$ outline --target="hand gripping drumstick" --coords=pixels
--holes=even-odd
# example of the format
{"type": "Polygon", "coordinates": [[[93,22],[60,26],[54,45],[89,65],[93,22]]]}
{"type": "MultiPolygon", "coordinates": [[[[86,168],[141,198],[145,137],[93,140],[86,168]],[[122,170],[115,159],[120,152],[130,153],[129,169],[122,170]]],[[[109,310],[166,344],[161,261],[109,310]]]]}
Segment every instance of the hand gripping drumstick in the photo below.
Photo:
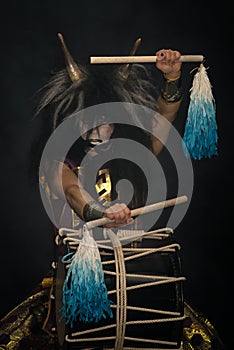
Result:
{"type": "MultiPolygon", "coordinates": [[[[125,63],[129,64],[134,63],[155,63],[157,59],[156,55],[152,56],[116,56],[110,57],[112,56],[94,57],[90,57],[90,63],[92,64],[121,63],[119,64],[125,63]]],[[[202,55],[182,55],[179,60],[181,62],[203,62],[204,60],[204,56],[202,55]]]]}
{"type": "MultiPolygon", "coordinates": [[[[147,213],[172,206],[184,203],[188,200],[187,196],[183,196],[174,198],[160,202],[142,207],[134,209],[131,212],[131,217],[137,216],[138,215],[147,213]]],[[[105,218],[98,219],[91,221],[90,221],[85,224],[87,229],[90,229],[95,227],[104,225],[108,223],[113,222],[113,220],[103,217],[105,218]]]]}

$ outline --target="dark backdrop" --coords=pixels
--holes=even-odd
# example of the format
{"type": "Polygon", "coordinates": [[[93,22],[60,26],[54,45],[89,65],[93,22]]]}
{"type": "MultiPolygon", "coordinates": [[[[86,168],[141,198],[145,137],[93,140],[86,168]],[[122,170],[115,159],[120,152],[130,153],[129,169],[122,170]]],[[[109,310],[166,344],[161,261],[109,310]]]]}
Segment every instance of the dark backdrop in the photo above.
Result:
{"type": "MultiPolygon", "coordinates": [[[[42,123],[41,118],[33,118],[39,98],[38,91],[46,82],[52,71],[63,68],[64,64],[57,38],[58,31],[63,34],[74,57],[87,64],[91,55],[126,55],[137,36],[142,36],[142,43],[138,54],[153,54],[160,48],[178,49],[184,54],[203,54],[206,58],[206,64],[212,85],[217,107],[217,121],[219,129],[219,156],[194,162],[194,192],[189,210],[182,222],[176,230],[176,237],[181,245],[181,254],[184,273],[187,279],[185,286],[185,297],[194,306],[203,311],[217,329],[226,345],[231,345],[231,336],[228,329],[233,303],[231,286],[232,270],[232,250],[231,243],[233,232],[232,222],[233,214],[232,210],[233,180],[232,174],[234,117],[232,108],[233,102],[233,61],[231,56],[233,49],[233,20],[229,2],[181,1],[166,2],[145,0],[144,2],[103,0],[97,1],[57,1],[52,0],[16,1],[7,2],[1,18],[1,133],[1,252],[0,257],[1,275],[1,307],[0,312],[2,316],[18,303],[41,279],[50,267],[53,248],[51,225],[42,205],[37,184],[33,180],[30,172],[31,146],[38,136],[42,123]]],[[[179,115],[175,124],[182,134],[188,104],[192,76],[189,71],[194,68],[194,64],[184,64],[184,98],[179,115]]]]}

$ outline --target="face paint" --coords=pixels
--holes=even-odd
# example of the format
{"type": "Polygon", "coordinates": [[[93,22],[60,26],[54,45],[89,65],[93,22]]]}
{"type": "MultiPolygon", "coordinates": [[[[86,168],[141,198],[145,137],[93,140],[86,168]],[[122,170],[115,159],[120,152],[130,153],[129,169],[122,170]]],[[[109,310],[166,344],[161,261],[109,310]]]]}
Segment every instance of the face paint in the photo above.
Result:
{"type": "Polygon", "coordinates": [[[101,116],[96,119],[93,123],[93,125],[90,125],[90,123],[85,124],[85,121],[80,121],[80,126],[82,137],[85,140],[89,141],[89,143],[93,145],[97,145],[101,143],[105,143],[109,141],[113,133],[114,129],[114,125],[108,121],[108,120],[105,116],[101,116]],[[100,122],[102,123],[100,126],[100,122]]]}

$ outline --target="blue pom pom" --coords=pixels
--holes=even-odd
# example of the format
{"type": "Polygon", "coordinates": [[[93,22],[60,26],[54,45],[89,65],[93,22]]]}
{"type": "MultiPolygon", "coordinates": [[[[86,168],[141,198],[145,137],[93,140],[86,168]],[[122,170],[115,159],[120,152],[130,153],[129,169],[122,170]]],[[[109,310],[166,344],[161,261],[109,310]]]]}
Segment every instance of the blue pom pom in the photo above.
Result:
{"type": "Polygon", "coordinates": [[[206,71],[205,67],[201,64],[199,69],[194,78],[193,85],[191,89],[190,101],[183,139],[183,144],[185,155],[198,160],[208,157],[211,157],[218,154],[218,150],[217,145],[218,139],[216,117],[216,108],[214,99],[212,94],[211,87],[206,71]]]}
{"type": "MultiPolygon", "coordinates": [[[[95,241],[91,236],[87,230],[84,230],[84,234],[82,239],[76,252],[75,252],[70,260],[70,264],[63,287],[63,298],[62,317],[66,318],[66,323],[73,327],[75,321],[79,320],[86,323],[89,322],[98,322],[102,318],[106,318],[106,313],[109,317],[113,317],[108,298],[108,294],[104,279],[104,275],[99,251],[95,241]]],[[[66,255],[63,260],[65,261],[68,255],[66,255]]]]}

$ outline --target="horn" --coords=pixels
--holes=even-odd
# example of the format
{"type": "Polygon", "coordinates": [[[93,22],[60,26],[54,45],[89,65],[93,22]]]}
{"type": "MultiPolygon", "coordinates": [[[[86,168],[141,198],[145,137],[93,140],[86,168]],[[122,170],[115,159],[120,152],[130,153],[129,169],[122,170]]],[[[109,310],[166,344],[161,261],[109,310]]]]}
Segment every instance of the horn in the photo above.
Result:
{"type": "MultiPolygon", "coordinates": [[[[120,69],[121,76],[122,74],[124,78],[127,79],[131,69],[132,64],[127,64],[123,65],[120,69]]],[[[137,38],[129,54],[129,56],[134,56],[137,50],[141,43],[142,39],[141,38],[137,38]]]]}
{"type": "Polygon", "coordinates": [[[60,41],[62,49],[64,54],[66,65],[67,70],[70,78],[72,82],[75,82],[79,80],[82,75],[81,71],[80,70],[68,50],[63,37],[62,34],[58,33],[58,37],[60,41]]]}

